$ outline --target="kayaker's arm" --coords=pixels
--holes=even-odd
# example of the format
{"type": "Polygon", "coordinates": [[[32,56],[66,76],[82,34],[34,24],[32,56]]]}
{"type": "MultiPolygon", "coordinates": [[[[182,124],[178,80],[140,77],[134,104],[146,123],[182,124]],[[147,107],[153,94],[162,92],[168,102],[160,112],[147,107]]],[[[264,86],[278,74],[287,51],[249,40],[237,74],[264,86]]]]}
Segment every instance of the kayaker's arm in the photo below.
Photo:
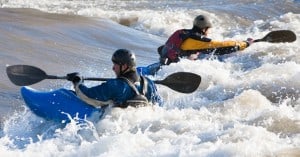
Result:
{"type": "Polygon", "coordinates": [[[207,54],[214,53],[216,55],[223,55],[228,54],[239,51],[239,47],[234,46],[230,46],[228,47],[212,48],[205,49],[195,50],[190,50],[182,51],[180,55],[180,57],[190,56],[191,54],[195,54],[201,52],[199,53],[207,54]]]}
{"type": "Polygon", "coordinates": [[[113,101],[112,100],[102,101],[92,98],[88,97],[85,93],[82,92],[81,88],[85,88],[85,86],[81,84],[77,84],[74,86],[75,90],[75,91],[78,97],[82,100],[88,104],[93,106],[96,107],[100,107],[108,105],[113,105],[113,101]]]}
{"type": "Polygon", "coordinates": [[[67,74],[67,80],[71,81],[73,83],[76,94],[79,98],[88,104],[93,106],[96,107],[108,105],[114,103],[110,100],[104,101],[100,101],[99,99],[94,96],[88,93],[94,93],[93,90],[88,90],[91,92],[87,93],[86,91],[87,87],[82,84],[83,82],[83,78],[79,73],[75,72],[76,73],[71,73],[67,74]]]}
{"type": "Polygon", "coordinates": [[[232,53],[238,51],[244,50],[246,48],[250,45],[250,42],[244,41],[224,41],[204,40],[198,40],[191,38],[189,38],[185,40],[181,46],[181,48],[183,51],[182,56],[189,56],[189,55],[197,52],[206,53],[206,54],[214,52],[215,54],[220,55],[232,53]]]}

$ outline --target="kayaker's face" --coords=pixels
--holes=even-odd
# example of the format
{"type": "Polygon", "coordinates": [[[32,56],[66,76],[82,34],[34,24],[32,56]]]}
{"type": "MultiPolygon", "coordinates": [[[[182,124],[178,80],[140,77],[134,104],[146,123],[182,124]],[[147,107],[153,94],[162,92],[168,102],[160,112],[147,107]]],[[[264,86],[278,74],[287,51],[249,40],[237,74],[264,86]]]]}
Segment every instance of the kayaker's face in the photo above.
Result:
{"type": "Polygon", "coordinates": [[[210,32],[210,28],[205,28],[203,32],[204,32],[204,36],[208,36],[209,32],[210,32]]]}
{"type": "Polygon", "coordinates": [[[126,64],[121,66],[118,64],[113,63],[113,67],[112,68],[115,73],[116,76],[120,76],[122,70],[124,72],[127,68],[128,70],[128,66],[126,64]]]}
{"type": "Polygon", "coordinates": [[[120,72],[120,65],[113,63],[113,65],[112,69],[115,73],[116,76],[118,76],[120,72]]]}

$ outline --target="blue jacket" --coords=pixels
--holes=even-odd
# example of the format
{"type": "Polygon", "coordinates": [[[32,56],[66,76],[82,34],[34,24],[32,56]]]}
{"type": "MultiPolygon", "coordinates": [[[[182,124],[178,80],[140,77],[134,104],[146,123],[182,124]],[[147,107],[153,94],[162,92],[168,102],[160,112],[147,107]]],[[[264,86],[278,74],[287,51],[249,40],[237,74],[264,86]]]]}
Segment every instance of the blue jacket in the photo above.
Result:
{"type": "MultiPolygon", "coordinates": [[[[97,100],[100,105],[92,105],[95,106],[103,106],[107,104],[113,103],[114,104],[122,104],[135,96],[135,93],[133,89],[129,86],[127,82],[122,79],[118,78],[114,79],[111,79],[99,85],[92,87],[88,87],[83,84],[79,84],[77,87],[76,93],[78,94],[78,89],[79,89],[81,93],[82,93],[89,98],[97,100]]],[[[148,82],[147,92],[145,96],[146,96],[149,102],[152,102],[152,104],[157,104],[161,107],[163,102],[157,91],[157,89],[153,81],[152,81],[148,78],[146,78],[148,82]]],[[[136,85],[137,89],[141,92],[141,87],[140,85],[136,85]]],[[[80,96],[83,100],[82,96],[80,96]]]]}

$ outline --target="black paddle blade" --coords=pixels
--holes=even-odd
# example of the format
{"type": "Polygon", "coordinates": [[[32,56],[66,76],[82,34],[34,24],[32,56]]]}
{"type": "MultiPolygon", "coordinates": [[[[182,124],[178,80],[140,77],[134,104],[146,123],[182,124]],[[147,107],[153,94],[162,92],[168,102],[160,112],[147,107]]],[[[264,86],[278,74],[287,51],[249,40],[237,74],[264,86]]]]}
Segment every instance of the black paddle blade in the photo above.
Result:
{"type": "Polygon", "coordinates": [[[47,78],[47,74],[42,70],[38,68],[32,66],[26,65],[11,65],[13,66],[8,66],[6,69],[7,74],[10,81],[16,85],[21,86],[31,85],[40,81],[46,78],[47,78]]]}
{"type": "Polygon", "coordinates": [[[160,80],[154,81],[155,83],[164,85],[176,91],[183,93],[191,93],[195,91],[199,86],[201,82],[201,76],[197,75],[197,74],[186,72],[179,72],[172,74],[167,77],[163,80],[160,80]]]}
{"type": "Polygon", "coordinates": [[[259,42],[261,41],[274,43],[287,42],[294,42],[296,40],[296,36],[295,33],[289,30],[280,30],[276,31],[273,31],[267,34],[264,38],[260,39],[254,40],[254,42],[259,42]]]}

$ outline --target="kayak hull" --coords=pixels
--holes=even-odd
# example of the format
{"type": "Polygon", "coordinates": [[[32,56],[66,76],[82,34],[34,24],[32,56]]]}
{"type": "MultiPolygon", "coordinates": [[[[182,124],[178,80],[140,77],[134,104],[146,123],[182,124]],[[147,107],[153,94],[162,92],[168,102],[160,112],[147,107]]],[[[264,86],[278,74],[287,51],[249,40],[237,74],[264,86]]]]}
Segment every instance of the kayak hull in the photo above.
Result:
{"type": "Polygon", "coordinates": [[[60,122],[64,121],[69,122],[71,118],[78,117],[76,118],[83,119],[88,118],[94,115],[101,116],[102,112],[101,109],[96,108],[84,102],[80,99],[71,91],[63,88],[49,92],[45,92],[39,91],[29,87],[21,87],[21,94],[24,100],[26,105],[34,114],[47,120],[52,120],[60,122]]]}

